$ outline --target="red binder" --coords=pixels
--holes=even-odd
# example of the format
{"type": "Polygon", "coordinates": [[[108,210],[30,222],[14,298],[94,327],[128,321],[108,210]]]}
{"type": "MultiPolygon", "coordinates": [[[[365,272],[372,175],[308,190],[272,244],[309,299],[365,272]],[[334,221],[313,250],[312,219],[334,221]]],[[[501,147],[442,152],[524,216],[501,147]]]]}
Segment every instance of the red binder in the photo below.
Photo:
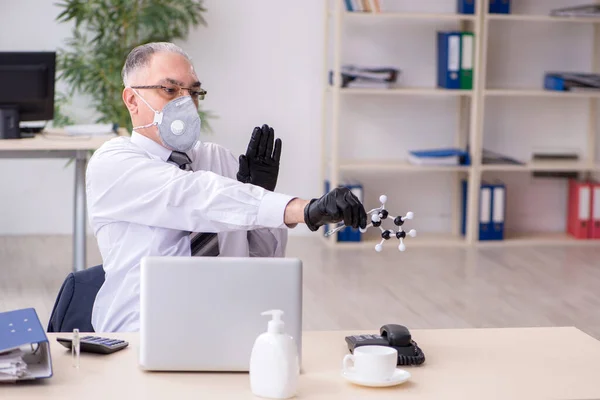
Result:
{"type": "Polygon", "coordinates": [[[586,239],[590,237],[591,214],[592,204],[592,184],[585,182],[572,179],[569,183],[568,210],[567,215],[567,232],[578,239],[586,239]]]}
{"type": "Polygon", "coordinates": [[[589,237],[595,239],[600,239],[600,182],[592,182],[591,185],[592,195],[591,193],[592,201],[591,200],[592,207],[591,214],[590,233],[589,237]]]}

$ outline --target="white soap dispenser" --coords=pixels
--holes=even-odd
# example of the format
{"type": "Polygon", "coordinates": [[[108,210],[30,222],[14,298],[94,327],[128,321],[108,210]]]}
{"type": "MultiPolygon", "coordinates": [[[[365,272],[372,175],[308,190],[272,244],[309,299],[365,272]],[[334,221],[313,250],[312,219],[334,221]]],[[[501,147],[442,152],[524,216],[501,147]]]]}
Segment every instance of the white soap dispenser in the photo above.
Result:
{"type": "Polygon", "coordinates": [[[261,313],[261,315],[271,315],[272,319],[268,323],[268,330],[257,338],[252,349],[249,372],[251,388],[252,393],[256,396],[274,399],[286,399],[296,396],[299,374],[299,360],[297,346],[293,337],[285,333],[284,324],[282,320],[283,310],[271,310],[261,313]]]}

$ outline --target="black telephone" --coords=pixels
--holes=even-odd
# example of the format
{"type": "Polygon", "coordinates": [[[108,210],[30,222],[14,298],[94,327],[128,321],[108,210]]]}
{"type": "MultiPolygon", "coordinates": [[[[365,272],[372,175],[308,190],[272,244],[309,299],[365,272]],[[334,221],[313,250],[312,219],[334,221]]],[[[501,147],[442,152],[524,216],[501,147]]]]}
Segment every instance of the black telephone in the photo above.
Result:
{"type": "Polygon", "coordinates": [[[345,339],[348,345],[349,350],[352,354],[355,348],[368,345],[376,345],[392,347],[396,349],[398,353],[398,365],[419,365],[423,364],[425,360],[425,356],[423,352],[412,338],[408,328],[402,325],[394,324],[388,324],[381,327],[379,335],[370,334],[364,335],[357,335],[347,336],[345,339]]]}

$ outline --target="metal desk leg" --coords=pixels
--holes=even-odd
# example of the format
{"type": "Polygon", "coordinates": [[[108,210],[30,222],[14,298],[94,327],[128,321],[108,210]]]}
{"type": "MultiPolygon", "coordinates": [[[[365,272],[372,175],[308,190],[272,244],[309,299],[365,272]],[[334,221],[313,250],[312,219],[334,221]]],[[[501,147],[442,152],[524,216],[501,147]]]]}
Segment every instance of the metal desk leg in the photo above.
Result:
{"type": "Polygon", "coordinates": [[[75,168],[74,208],[73,244],[73,268],[74,272],[82,270],[86,268],[86,201],[85,174],[87,160],[87,151],[76,151],[75,168]]]}

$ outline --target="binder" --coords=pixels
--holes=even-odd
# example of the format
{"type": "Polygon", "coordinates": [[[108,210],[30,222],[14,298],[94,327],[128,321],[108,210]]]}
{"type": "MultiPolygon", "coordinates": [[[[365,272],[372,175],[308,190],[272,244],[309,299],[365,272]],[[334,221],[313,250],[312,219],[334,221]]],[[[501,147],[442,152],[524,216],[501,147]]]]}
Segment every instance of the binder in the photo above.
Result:
{"type": "Polygon", "coordinates": [[[441,148],[439,149],[433,149],[409,151],[408,160],[411,164],[418,165],[470,165],[470,157],[467,151],[457,148],[441,148]]]}
{"type": "Polygon", "coordinates": [[[473,77],[474,55],[474,36],[473,32],[462,32],[461,39],[461,55],[460,78],[460,89],[472,90],[473,86],[473,77]]]}
{"type": "Polygon", "coordinates": [[[589,232],[589,238],[596,239],[600,239],[600,182],[595,181],[591,183],[592,195],[591,193],[592,201],[592,211],[591,222],[589,232]]]}
{"type": "Polygon", "coordinates": [[[493,185],[483,182],[480,189],[479,210],[479,240],[484,241],[493,239],[492,209],[492,197],[493,185]]]}
{"type": "Polygon", "coordinates": [[[552,74],[546,74],[544,77],[544,90],[561,91],[566,91],[570,90],[573,85],[572,81],[565,79],[561,76],[552,74]]]}
{"type": "MultiPolygon", "coordinates": [[[[479,233],[478,238],[480,241],[495,240],[504,240],[504,223],[506,211],[506,188],[505,184],[500,182],[492,184],[484,181],[482,181],[480,188],[479,204],[478,211],[478,227],[479,233]]],[[[461,232],[463,236],[466,234],[468,193],[468,184],[467,180],[462,180],[462,209],[461,232]]]]}
{"type": "Polygon", "coordinates": [[[600,74],[573,73],[567,72],[547,72],[544,76],[544,89],[549,90],[564,91],[600,90],[600,74]]]}
{"type": "Polygon", "coordinates": [[[465,179],[461,181],[461,189],[462,213],[461,228],[461,232],[462,236],[466,236],[467,215],[468,193],[468,184],[466,179],[465,179]]]}
{"type": "Polygon", "coordinates": [[[353,10],[356,11],[360,12],[364,11],[363,5],[362,4],[362,0],[352,0],[353,4],[353,10]]]}
{"type": "Polygon", "coordinates": [[[591,210],[592,206],[591,205],[591,184],[587,182],[573,179],[569,180],[568,197],[567,224],[567,232],[572,236],[578,239],[584,239],[589,238],[590,234],[591,210]]]}
{"type": "Polygon", "coordinates": [[[490,0],[489,5],[489,13],[500,14],[510,14],[510,8],[511,4],[510,0],[490,0]]]}
{"type": "Polygon", "coordinates": [[[454,31],[450,32],[438,32],[437,37],[437,52],[438,74],[437,85],[442,88],[453,89],[460,89],[460,73],[461,43],[461,32],[454,31]]]}
{"type": "Polygon", "coordinates": [[[48,378],[52,377],[53,373],[49,342],[35,310],[30,308],[0,313],[0,382],[10,382],[48,378]]]}
{"type": "Polygon", "coordinates": [[[475,14],[475,0],[457,0],[457,12],[461,14],[475,14]]]}
{"type": "Polygon", "coordinates": [[[506,186],[502,183],[499,182],[492,185],[493,189],[491,203],[492,211],[490,240],[504,240],[504,225],[506,210],[506,186]]]}

